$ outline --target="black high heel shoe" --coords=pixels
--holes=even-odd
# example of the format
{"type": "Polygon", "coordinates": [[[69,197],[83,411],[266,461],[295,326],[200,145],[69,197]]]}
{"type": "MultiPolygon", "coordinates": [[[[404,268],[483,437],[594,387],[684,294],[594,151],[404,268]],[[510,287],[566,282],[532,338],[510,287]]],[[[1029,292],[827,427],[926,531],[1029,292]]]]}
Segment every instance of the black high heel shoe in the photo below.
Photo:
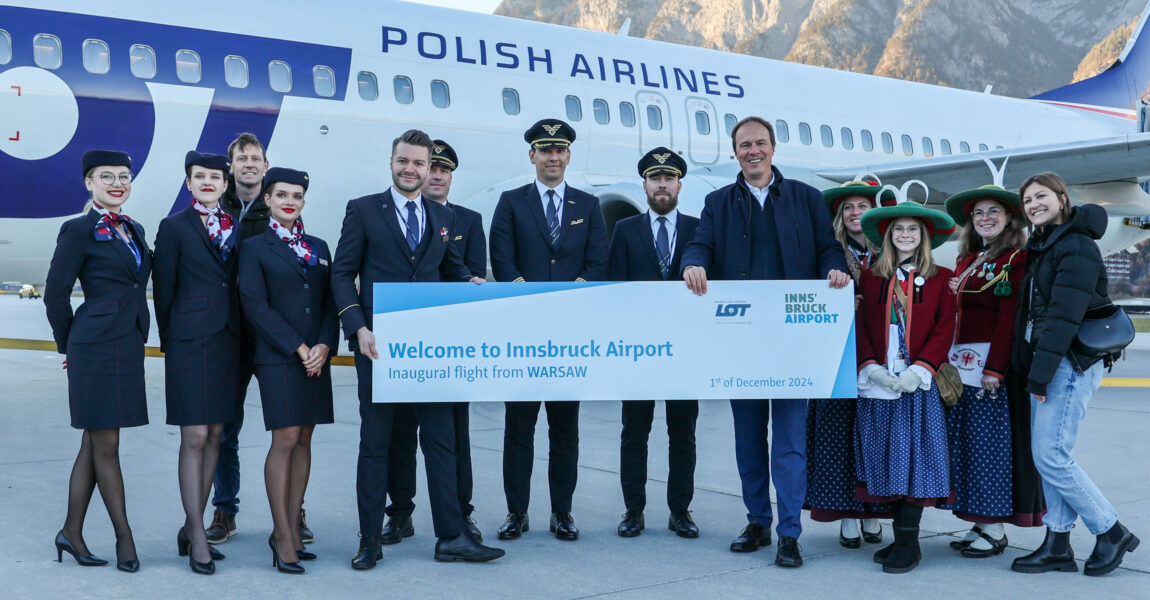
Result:
{"type": "MultiPolygon", "coordinates": [[[[177,535],[177,539],[178,555],[182,557],[189,554],[190,540],[182,526],[177,535]]],[[[224,560],[227,556],[209,544],[209,551],[210,557],[213,561],[218,560],[224,560]]]]}
{"type": "Polygon", "coordinates": [[[62,554],[65,552],[71,554],[78,564],[82,566],[103,566],[108,564],[108,561],[91,555],[82,555],[68,539],[64,535],[61,529],[55,539],[55,544],[58,554],[58,562],[62,562],[62,554]]]}
{"type": "Polygon", "coordinates": [[[286,562],[281,560],[279,556],[278,551],[273,533],[269,538],[268,542],[273,554],[273,565],[280,573],[297,574],[304,574],[305,570],[298,560],[295,562],[286,562]]]}
{"type": "MultiPolygon", "coordinates": [[[[130,573],[134,573],[138,572],[140,565],[138,558],[127,560],[119,560],[119,550],[120,552],[119,544],[120,540],[117,538],[117,569],[124,572],[130,573]]],[[[134,543],[133,545],[133,552],[134,550],[134,543]]]]}
{"type": "Polygon", "coordinates": [[[316,554],[305,549],[300,549],[296,551],[298,559],[302,561],[312,561],[318,559],[316,554]]]}

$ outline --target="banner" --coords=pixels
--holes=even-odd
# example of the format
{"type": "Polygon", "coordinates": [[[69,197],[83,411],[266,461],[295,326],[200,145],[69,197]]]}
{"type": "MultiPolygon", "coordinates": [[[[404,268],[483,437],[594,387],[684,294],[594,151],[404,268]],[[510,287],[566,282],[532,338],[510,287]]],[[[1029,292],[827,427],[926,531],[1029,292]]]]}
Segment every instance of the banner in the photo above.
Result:
{"type": "Polygon", "coordinates": [[[666,399],[849,398],[857,397],[853,287],[837,290],[821,281],[711,281],[704,296],[692,294],[683,282],[537,282],[468,284],[458,283],[375,283],[373,326],[380,356],[373,366],[373,397],[375,402],[449,402],[666,399]]]}

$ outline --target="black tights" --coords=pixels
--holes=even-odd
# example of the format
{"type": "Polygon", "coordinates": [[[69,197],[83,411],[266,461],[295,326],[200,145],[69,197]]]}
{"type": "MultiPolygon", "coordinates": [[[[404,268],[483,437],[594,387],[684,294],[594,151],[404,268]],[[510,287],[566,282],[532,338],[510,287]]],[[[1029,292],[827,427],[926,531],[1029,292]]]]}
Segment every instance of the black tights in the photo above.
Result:
{"type": "Polygon", "coordinates": [[[181,499],[185,514],[184,530],[190,541],[192,558],[198,562],[205,563],[211,560],[209,552],[203,520],[204,513],[215,472],[219,452],[220,440],[224,424],[181,426],[181,442],[179,456],[178,474],[181,499]]]}
{"type": "Polygon", "coordinates": [[[69,482],[68,508],[63,530],[64,535],[82,554],[90,554],[83,539],[82,530],[90,500],[97,485],[113,526],[116,538],[117,561],[133,560],[137,558],[132,533],[127,519],[123,479],[118,455],[119,429],[84,430],[79,452],[75,461],[69,482]]]}

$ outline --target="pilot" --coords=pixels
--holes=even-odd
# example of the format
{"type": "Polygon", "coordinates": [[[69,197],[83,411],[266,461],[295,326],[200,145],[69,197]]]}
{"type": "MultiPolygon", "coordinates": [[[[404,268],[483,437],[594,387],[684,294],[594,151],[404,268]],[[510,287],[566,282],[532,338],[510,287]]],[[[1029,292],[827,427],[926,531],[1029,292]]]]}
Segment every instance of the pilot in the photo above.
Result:
{"type": "MultiPolygon", "coordinates": [[[[681,279],[679,267],[683,250],[693,239],[699,219],[679,212],[677,208],[682,178],[687,172],[687,163],[669,148],[657,147],[644,155],[637,164],[650,209],[646,213],[626,218],[616,224],[611,242],[607,278],[614,281],[664,281],[681,279]]],[[[666,419],[669,442],[667,492],[667,500],[670,513],[668,528],[681,537],[697,538],[700,533],[688,510],[693,496],[696,459],[695,433],[698,410],[698,400],[666,400],[666,419]]],[[[654,416],[655,400],[635,400],[622,402],[622,427],[620,457],[620,478],[626,511],[616,532],[623,537],[639,536],[645,525],[643,512],[646,504],[646,493],[648,440],[654,416]]]]}
{"type": "MultiPolygon", "coordinates": [[[[490,235],[490,251],[493,276],[501,282],[537,281],[596,281],[605,279],[608,247],[605,222],[597,197],[569,186],[563,179],[571,157],[570,145],[576,138],[575,129],[559,119],[543,119],[531,126],[523,135],[530,148],[528,156],[535,168],[536,180],[524,186],[503,192],[495,208],[490,235]]],[[[530,497],[530,482],[534,458],[534,432],[541,402],[506,402],[503,471],[505,492],[509,514],[497,533],[500,539],[518,539],[529,527],[527,514],[530,497]]],[[[546,406],[550,447],[548,475],[551,500],[550,530],[560,540],[577,540],[579,533],[571,513],[571,503],[577,480],[579,403],[574,401],[547,401],[546,406]]]]}
{"type": "Polygon", "coordinates": [[[236,286],[237,254],[237,232],[231,215],[220,206],[220,199],[225,190],[229,163],[226,156],[199,153],[193,150],[185,154],[185,184],[194,196],[190,207],[161,221],[155,243],[153,290],[155,313],[164,358],[168,425],[180,426],[179,481],[186,522],[177,535],[179,555],[189,554],[190,567],[195,573],[212,574],[222,553],[210,552],[202,519],[210,482],[203,473],[214,473],[223,426],[235,418],[236,372],[239,363],[242,323],[236,286]]]}
{"type": "MultiPolygon", "coordinates": [[[[388,521],[382,532],[381,541],[385,545],[398,543],[415,534],[411,518],[416,487],[417,419],[410,404],[398,404],[395,409],[395,419],[390,450],[391,466],[388,471],[388,493],[391,501],[386,510],[388,521]]],[[[487,259],[486,237],[484,233],[481,214],[448,201],[453,174],[458,167],[458,158],[454,149],[445,141],[436,139],[433,143],[427,180],[421,190],[424,197],[451,208],[455,213],[456,226],[451,240],[461,251],[464,264],[474,277],[486,277],[487,259]]],[[[482,542],[482,535],[472,516],[473,477],[469,433],[469,402],[453,403],[459,502],[465,521],[466,533],[478,542],[482,542]]]]}
{"type": "Polygon", "coordinates": [[[91,195],[89,209],[82,215],[65,222],[61,227],[44,288],[43,301],[59,354],[65,354],[64,367],[67,371],[71,426],[84,431],[69,483],[66,523],[54,539],[59,561],[66,551],[82,566],[107,565],[107,561],[91,555],[81,532],[89,503],[97,483],[116,536],[117,569],[132,573],[140,569],[132,533],[127,519],[123,478],[118,454],[120,429],[148,424],[143,350],[150,322],[146,297],[147,284],[153,265],[142,227],[121,211],[132,190],[131,160],[127,153],[93,149],[82,156],[82,169],[85,185],[91,195]],[[84,291],[84,302],[73,312],[70,298],[77,278],[84,291]]]}
{"type": "MultiPolygon", "coordinates": [[[[741,168],[735,182],[707,195],[696,236],[684,251],[682,275],[689,289],[699,295],[706,293],[708,278],[723,280],[808,280],[826,278],[835,289],[845,287],[850,281],[840,244],[835,240],[829,216],[820,191],[799,181],[787,179],[770,163],[776,146],[773,126],[762,117],[752,116],[739,121],[732,130],[732,145],[741,168]]],[[[780,515],[777,531],[780,537],[775,564],[789,568],[803,565],[797,541],[801,531],[801,511],[806,494],[806,401],[777,398],[773,400],[732,400],[737,461],[749,523],[729,546],[732,552],[751,552],[771,543],[770,528],[773,518],[768,488],[773,475],[780,515]],[[768,450],[767,425],[771,425],[774,443],[768,450]]]]}

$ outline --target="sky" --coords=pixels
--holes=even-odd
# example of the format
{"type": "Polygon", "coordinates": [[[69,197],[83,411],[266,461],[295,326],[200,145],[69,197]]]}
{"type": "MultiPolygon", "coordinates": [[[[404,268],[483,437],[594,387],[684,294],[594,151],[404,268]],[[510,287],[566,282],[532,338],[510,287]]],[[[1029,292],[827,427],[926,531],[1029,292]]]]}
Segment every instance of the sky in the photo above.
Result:
{"type": "Polygon", "coordinates": [[[406,0],[415,3],[478,12],[489,14],[499,5],[500,0],[406,0]]]}

